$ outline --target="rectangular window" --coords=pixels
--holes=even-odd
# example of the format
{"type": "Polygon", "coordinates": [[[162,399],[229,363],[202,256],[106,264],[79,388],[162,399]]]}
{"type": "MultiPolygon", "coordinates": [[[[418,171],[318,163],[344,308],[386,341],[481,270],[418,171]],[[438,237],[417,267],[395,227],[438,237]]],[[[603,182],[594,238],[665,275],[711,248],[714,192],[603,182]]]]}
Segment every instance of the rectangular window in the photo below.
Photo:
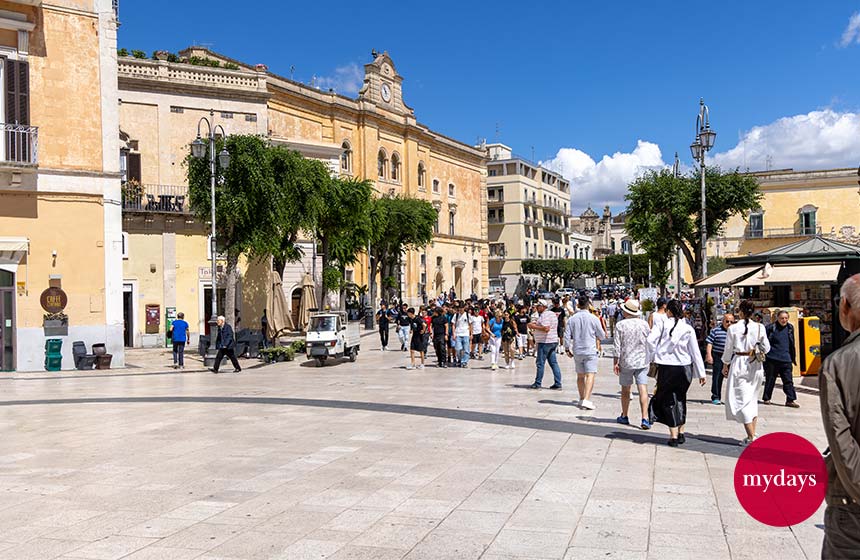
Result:
{"type": "Polygon", "coordinates": [[[488,176],[493,177],[497,176],[497,170],[495,169],[489,169],[488,172],[488,176]]]}
{"type": "Polygon", "coordinates": [[[491,221],[495,221],[496,217],[496,211],[494,210],[490,210],[489,212],[488,219],[491,221]]]}
{"type": "Polygon", "coordinates": [[[531,229],[529,226],[525,226],[524,230],[525,234],[525,237],[530,238],[531,236],[531,229]]]}
{"type": "Polygon", "coordinates": [[[808,211],[801,214],[801,234],[806,235],[814,235],[816,232],[816,211],[808,211]]]}
{"type": "Polygon", "coordinates": [[[258,118],[256,114],[246,114],[245,117],[245,121],[248,122],[257,122],[258,118]]]}
{"type": "Polygon", "coordinates": [[[127,155],[127,170],[126,175],[128,181],[136,181],[139,185],[141,182],[141,153],[131,153],[130,151],[127,155]]]}
{"type": "Polygon", "coordinates": [[[422,267],[425,266],[426,266],[426,254],[421,254],[420,259],[420,263],[422,267]]]}
{"type": "Polygon", "coordinates": [[[129,259],[129,252],[128,233],[122,231],[121,235],[122,243],[122,252],[121,254],[123,259],[129,259]]]}
{"type": "Polygon", "coordinates": [[[449,183],[448,188],[448,196],[450,197],[454,197],[455,195],[455,186],[453,183],[449,183]]]}
{"type": "Polygon", "coordinates": [[[438,194],[440,191],[440,184],[439,180],[434,179],[432,184],[432,188],[433,192],[438,194]]]}
{"type": "Polygon", "coordinates": [[[504,222],[504,210],[502,209],[500,209],[498,213],[498,221],[500,222],[504,222]]]}
{"type": "Polygon", "coordinates": [[[454,236],[455,234],[455,213],[453,212],[449,212],[449,235],[454,236]]]}
{"type": "Polygon", "coordinates": [[[221,118],[228,119],[233,119],[233,115],[234,116],[232,112],[221,112],[221,118]]]}
{"type": "Polygon", "coordinates": [[[172,106],[170,108],[170,112],[172,113],[176,113],[180,114],[184,113],[184,107],[172,106]]]}
{"type": "Polygon", "coordinates": [[[763,238],[763,214],[759,212],[757,213],[751,213],[749,216],[749,238],[763,238]]]}

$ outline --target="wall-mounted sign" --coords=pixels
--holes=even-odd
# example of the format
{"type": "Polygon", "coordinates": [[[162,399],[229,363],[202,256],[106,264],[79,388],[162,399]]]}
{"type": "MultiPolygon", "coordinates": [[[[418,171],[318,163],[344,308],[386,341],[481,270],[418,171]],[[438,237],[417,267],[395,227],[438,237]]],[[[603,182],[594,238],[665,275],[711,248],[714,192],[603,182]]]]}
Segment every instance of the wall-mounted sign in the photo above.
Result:
{"type": "Polygon", "coordinates": [[[68,300],[67,296],[61,288],[55,287],[50,287],[42,292],[40,299],[40,304],[45,311],[52,314],[61,313],[65,308],[67,306],[68,300]]]}

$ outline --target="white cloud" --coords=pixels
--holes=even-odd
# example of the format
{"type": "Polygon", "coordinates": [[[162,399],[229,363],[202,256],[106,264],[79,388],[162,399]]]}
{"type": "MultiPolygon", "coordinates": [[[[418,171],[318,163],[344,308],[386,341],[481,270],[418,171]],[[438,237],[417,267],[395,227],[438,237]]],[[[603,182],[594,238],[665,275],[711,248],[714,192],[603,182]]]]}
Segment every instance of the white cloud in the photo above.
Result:
{"type": "Polygon", "coordinates": [[[320,77],[316,78],[316,83],[319,88],[325,90],[332,88],[337,93],[344,95],[356,95],[363,84],[364,74],[363,70],[356,62],[335,68],[333,76],[320,77]]]}
{"type": "Polygon", "coordinates": [[[647,141],[639,140],[635,149],[629,153],[617,152],[611,155],[604,155],[600,161],[596,162],[586,153],[575,148],[561,148],[554,158],[542,164],[561,173],[571,181],[571,205],[574,213],[578,213],[590,205],[599,212],[604,205],[608,205],[615,209],[623,208],[626,204],[624,200],[628,184],[645,170],[662,168],[666,166],[658,145],[647,141]]]}
{"type": "Polygon", "coordinates": [[[842,35],[840,42],[840,46],[844,48],[852,44],[853,43],[860,44],[860,12],[855,12],[851,17],[847,26],[842,35]]]}
{"type": "MultiPolygon", "coordinates": [[[[712,160],[723,168],[739,167],[743,170],[763,170],[769,168],[819,169],[854,166],[860,162],[860,114],[848,112],[842,113],[827,109],[781,118],[769,124],[755,127],[744,133],[738,143],[731,149],[715,154],[712,160]]],[[[721,139],[718,132],[717,143],[721,139]]]]}
{"type": "MultiPolygon", "coordinates": [[[[856,166],[860,161],[860,113],[841,112],[825,109],[782,118],[768,124],[754,127],[743,133],[735,145],[727,150],[709,154],[709,163],[715,163],[724,169],[759,170],[786,168],[809,170],[856,166]]],[[[555,157],[542,164],[563,174],[571,183],[573,213],[577,214],[590,204],[598,213],[605,204],[611,206],[614,212],[622,210],[626,205],[624,198],[629,183],[644,171],[672,166],[670,162],[664,161],[660,147],[652,142],[639,140],[635,149],[630,153],[619,152],[605,156],[597,162],[584,152],[572,147],[560,149],[555,157]]],[[[717,148],[730,143],[731,133],[718,129],[717,148]]],[[[682,163],[682,172],[687,173],[691,169],[682,163]]],[[[689,161],[690,153],[683,153],[681,157],[689,161]]]]}

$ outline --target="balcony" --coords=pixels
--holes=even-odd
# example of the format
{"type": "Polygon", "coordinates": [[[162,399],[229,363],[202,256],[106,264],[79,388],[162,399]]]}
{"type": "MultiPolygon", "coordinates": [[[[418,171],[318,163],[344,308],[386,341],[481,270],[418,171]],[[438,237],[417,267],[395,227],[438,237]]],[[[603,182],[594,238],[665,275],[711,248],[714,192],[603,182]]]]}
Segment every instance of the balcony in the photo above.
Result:
{"type": "Polygon", "coordinates": [[[545,228],[551,229],[557,231],[562,231],[564,230],[564,226],[560,224],[557,224],[545,221],[542,225],[545,228]]]}
{"type": "Polygon", "coordinates": [[[504,203],[504,197],[488,197],[488,205],[493,206],[503,205],[504,203]]]}
{"type": "Polygon", "coordinates": [[[38,127],[23,125],[3,123],[3,134],[2,139],[3,145],[0,149],[0,156],[3,164],[18,167],[38,166],[38,127]]]}
{"type": "Polygon", "coordinates": [[[133,185],[127,184],[123,187],[122,206],[124,212],[141,213],[191,214],[187,186],[179,185],[133,185]]]}
{"type": "Polygon", "coordinates": [[[489,260],[502,260],[506,258],[506,252],[503,250],[499,251],[491,251],[489,255],[489,260]]]}
{"type": "Polygon", "coordinates": [[[488,224],[491,225],[502,225],[505,223],[504,219],[496,218],[488,218],[488,224]]]}
{"type": "Polygon", "coordinates": [[[813,229],[807,228],[806,229],[797,227],[785,228],[756,229],[746,228],[743,236],[747,239],[785,238],[792,237],[807,237],[817,235],[821,235],[823,229],[819,226],[813,229]]]}

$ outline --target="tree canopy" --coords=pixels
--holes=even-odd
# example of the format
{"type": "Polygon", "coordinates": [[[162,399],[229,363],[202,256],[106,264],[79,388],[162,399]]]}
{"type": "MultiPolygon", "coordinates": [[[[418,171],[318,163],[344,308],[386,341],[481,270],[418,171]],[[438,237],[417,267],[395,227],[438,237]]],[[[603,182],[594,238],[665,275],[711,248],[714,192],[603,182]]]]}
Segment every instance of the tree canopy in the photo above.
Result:
{"type": "MultiPolygon", "coordinates": [[[[652,256],[652,260],[667,268],[675,246],[679,245],[696,279],[702,277],[701,245],[701,211],[700,174],[698,170],[691,175],[675,177],[670,170],[650,171],[637,178],[629,185],[626,227],[629,235],[652,256]]],[[[745,214],[759,207],[762,196],[756,178],[741,173],[737,170],[726,172],[717,167],[707,167],[706,172],[706,233],[709,238],[718,235],[731,217],[738,214],[745,214]]]]}
{"type": "Polygon", "coordinates": [[[595,261],[579,259],[534,259],[521,261],[521,269],[523,274],[537,275],[546,283],[551,284],[559,280],[566,284],[570,283],[577,278],[595,274],[595,261]]]}

